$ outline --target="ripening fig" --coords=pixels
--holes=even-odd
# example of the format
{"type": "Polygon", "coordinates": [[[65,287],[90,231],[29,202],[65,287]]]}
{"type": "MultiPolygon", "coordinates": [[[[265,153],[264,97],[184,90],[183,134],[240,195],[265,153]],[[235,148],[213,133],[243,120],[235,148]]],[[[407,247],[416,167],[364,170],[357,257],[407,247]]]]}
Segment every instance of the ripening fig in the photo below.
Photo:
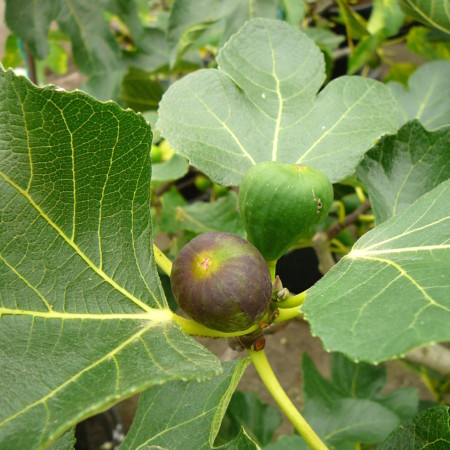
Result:
{"type": "Polygon", "coordinates": [[[270,161],[257,164],[250,169],[245,175],[240,186],[239,198],[240,212],[247,234],[248,240],[255,245],[267,261],[276,261],[292,246],[301,238],[306,236],[313,231],[314,227],[327,216],[333,200],[333,190],[332,185],[326,176],[319,171],[305,166],[270,161]]]}
{"type": "Polygon", "coordinates": [[[242,331],[261,320],[268,309],[272,293],[272,285],[269,270],[264,259],[255,247],[246,240],[232,234],[219,232],[213,232],[199,235],[182,248],[173,264],[170,278],[174,296],[182,310],[196,321],[212,329],[227,332],[242,331]]]}

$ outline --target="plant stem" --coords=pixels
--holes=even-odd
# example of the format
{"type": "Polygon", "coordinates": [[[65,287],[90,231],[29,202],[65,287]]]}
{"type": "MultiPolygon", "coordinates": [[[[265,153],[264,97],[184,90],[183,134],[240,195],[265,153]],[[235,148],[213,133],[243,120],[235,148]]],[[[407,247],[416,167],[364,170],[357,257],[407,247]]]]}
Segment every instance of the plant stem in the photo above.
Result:
{"type": "Polygon", "coordinates": [[[335,264],[335,261],[332,254],[330,250],[330,243],[326,232],[317,232],[313,239],[314,249],[316,253],[319,263],[319,270],[323,275],[329,271],[335,264]]]}
{"type": "Polygon", "coordinates": [[[182,329],[186,334],[193,335],[203,337],[220,338],[224,338],[235,337],[245,335],[250,333],[258,329],[258,324],[256,324],[246,330],[234,332],[224,332],[216,330],[211,329],[193,320],[187,319],[176,314],[173,314],[173,321],[177,323],[182,329]]]}
{"type": "Polygon", "coordinates": [[[326,446],[306,421],[287,395],[281,386],[268,361],[264,350],[257,351],[249,349],[247,350],[257,371],[266,387],[283,412],[294,426],[309,446],[314,450],[327,450],[326,446]]]}
{"type": "Polygon", "coordinates": [[[27,70],[29,79],[36,85],[38,85],[37,75],[36,70],[36,66],[35,59],[31,52],[29,51],[28,47],[24,45],[24,46],[26,57],[27,70]]]}
{"type": "Polygon", "coordinates": [[[270,272],[272,282],[273,280],[274,282],[276,275],[276,268],[277,260],[274,260],[270,261],[266,261],[268,267],[270,272]]]}
{"type": "Polygon", "coordinates": [[[170,276],[171,271],[172,267],[172,263],[164,254],[154,243],[153,247],[156,264],[169,276],[170,276]]]}
{"type": "Polygon", "coordinates": [[[366,199],[357,209],[350,214],[346,216],[342,223],[339,221],[332,225],[327,231],[328,239],[331,240],[337,236],[342,230],[352,223],[353,223],[360,218],[360,216],[367,212],[371,207],[369,200],[366,199]]]}
{"type": "Polygon", "coordinates": [[[278,309],[279,315],[274,319],[273,323],[278,323],[283,322],[297,318],[297,317],[302,315],[302,314],[298,305],[294,307],[283,309],[278,309]]]}
{"type": "Polygon", "coordinates": [[[290,296],[288,299],[280,301],[275,303],[278,309],[288,309],[301,306],[304,302],[306,298],[307,291],[304,291],[300,293],[295,295],[290,296]]]}

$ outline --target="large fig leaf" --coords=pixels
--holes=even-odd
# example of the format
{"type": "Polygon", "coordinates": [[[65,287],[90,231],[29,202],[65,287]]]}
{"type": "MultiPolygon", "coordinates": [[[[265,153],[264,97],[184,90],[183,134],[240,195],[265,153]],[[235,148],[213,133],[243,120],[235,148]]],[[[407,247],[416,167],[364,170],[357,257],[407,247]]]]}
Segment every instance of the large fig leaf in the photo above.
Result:
{"type": "MultiPolygon", "coordinates": [[[[120,448],[121,450],[153,447],[172,449],[197,450],[210,449],[214,448],[214,442],[231,397],[243,373],[250,362],[248,358],[224,363],[222,374],[202,383],[194,382],[183,382],[179,381],[167,383],[161,386],[154,386],[140,396],[139,404],[135,419],[126,439],[120,448]]],[[[254,444],[250,448],[258,448],[254,444]]],[[[247,438],[248,444],[252,441],[247,438]]]]}
{"type": "Polygon", "coordinates": [[[407,121],[414,119],[420,120],[424,127],[429,130],[433,130],[450,125],[450,84],[448,81],[450,78],[450,61],[440,60],[436,60],[424,65],[417,69],[410,77],[408,81],[408,89],[398,82],[392,82],[388,84],[396,99],[399,105],[399,118],[400,126],[404,125],[407,121]]]}
{"type": "Polygon", "coordinates": [[[215,181],[227,185],[237,185],[247,170],[258,162],[269,160],[304,164],[320,169],[334,182],[342,179],[353,171],[364,154],[381,135],[396,129],[397,113],[391,93],[385,86],[373,80],[357,77],[343,77],[332,82],[316,97],[325,77],[323,57],[318,47],[307,37],[293,27],[280,21],[265,19],[255,19],[245,24],[220,51],[217,59],[219,68],[201,70],[187,76],[173,84],[165,94],[160,105],[158,127],[174,149],[188,158],[190,162],[215,181]]]}
{"type": "Polygon", "coordinates": [[[152,252],[150,205],[150,158],[151,130],[143,118],[130,111],[123,111],[114,103],[101,103],[80,92],[68,93],[49,88],[37,88],[24,78],[0,69],[0,431],[0,448],[16,449],[45,447],[78,421],[105,409],[121,399],[152,385],[175,379],[201,379],[221,371],[217,359],[185,334],[174,324],[158,278],[152,252]]]}
{"type": "Polygon", "coordinates": [[[326,349],[340,351],[355,360],[362,360],[375,363],[402,355],[414,347],[450,339],[450,304],[449,289],[450,257],[449,253],[450,227],[450,183],[448,179],[423,196],[400,214],[384,222],[363,236],[349,253],[310,290],[302,308],[314,334],[322,339],[326,349]]]}
{"type": "Polygon", "coordinates": [[[397,214],[414,202],[418,198],[445,180],[450,177],[450,127],[434,132],[427,132],[417,120],[408,123],[401,128],[396,135],[385,136],[365,155],[363,161],[357,169],[357,175],[368,187],[371,204],[375,214],[376,223],[380,223],[397,214]]]}
{"type": "Polygon", "coordinates": [[[87,0],[73,0],[62,2],[52,1],[6,0],[5,18],[8,25],[13,32],[23,39],[35,56],[43,60],[48,53],[47,35],[52,21],[56,20],[61,28],[71,39],[74,59],[81,71],[87,74],[104,73],[114,70],[118,67],[119,47],[108,27],[104,17],[105,7],[104,2],[94,2],[87,0]]]}

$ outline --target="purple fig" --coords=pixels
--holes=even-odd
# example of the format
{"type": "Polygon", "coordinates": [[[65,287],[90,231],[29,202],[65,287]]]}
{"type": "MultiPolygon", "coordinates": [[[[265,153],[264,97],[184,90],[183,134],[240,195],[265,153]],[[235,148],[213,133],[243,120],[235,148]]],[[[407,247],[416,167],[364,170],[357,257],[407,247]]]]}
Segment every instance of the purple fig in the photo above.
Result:
{"type": "Polygon", "coordinates": [[[172,266],[171,279],[172,291],[181,309],[194,320],[210,328],[226,332],[243,331],[259,321],[267,311],[271,300],[272,288],[270,273],[265,260],[256,248],[246,240],[232,234],[219,232],[201,234],[189,242],[180,252],[172,266]]]}

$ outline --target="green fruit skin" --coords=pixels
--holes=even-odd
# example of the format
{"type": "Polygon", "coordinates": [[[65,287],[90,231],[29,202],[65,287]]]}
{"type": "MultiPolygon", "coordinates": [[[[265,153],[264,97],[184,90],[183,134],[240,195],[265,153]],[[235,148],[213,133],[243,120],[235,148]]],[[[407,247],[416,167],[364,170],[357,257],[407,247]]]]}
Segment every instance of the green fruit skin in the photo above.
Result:
{"type": "Polygon", "coordinates": [[[333,200],[333,189],[332,185],[326,176],[318,170],[303,166],[270,161],[257,164],[246,173],[241,183],[239,195],[240,214],[246,230],[248,240],[255,245],[267,261],[277,260],[301,238],[306,236],[312,232],[314,227],[327,216],[333,200]]]}
{"type": "Polygon", "coordinates": [[[171,283],[174,296],[182,310],[194,320],[208,327],[219,331],[232,332],[245,330],[262,319],[268,308],[271,300],[272,286],[269,270],[264,259],[255,247],[247,241],[229,233],[213,232],[199,235],[184,246],[173,263],[171,274],[171,283]]]}

